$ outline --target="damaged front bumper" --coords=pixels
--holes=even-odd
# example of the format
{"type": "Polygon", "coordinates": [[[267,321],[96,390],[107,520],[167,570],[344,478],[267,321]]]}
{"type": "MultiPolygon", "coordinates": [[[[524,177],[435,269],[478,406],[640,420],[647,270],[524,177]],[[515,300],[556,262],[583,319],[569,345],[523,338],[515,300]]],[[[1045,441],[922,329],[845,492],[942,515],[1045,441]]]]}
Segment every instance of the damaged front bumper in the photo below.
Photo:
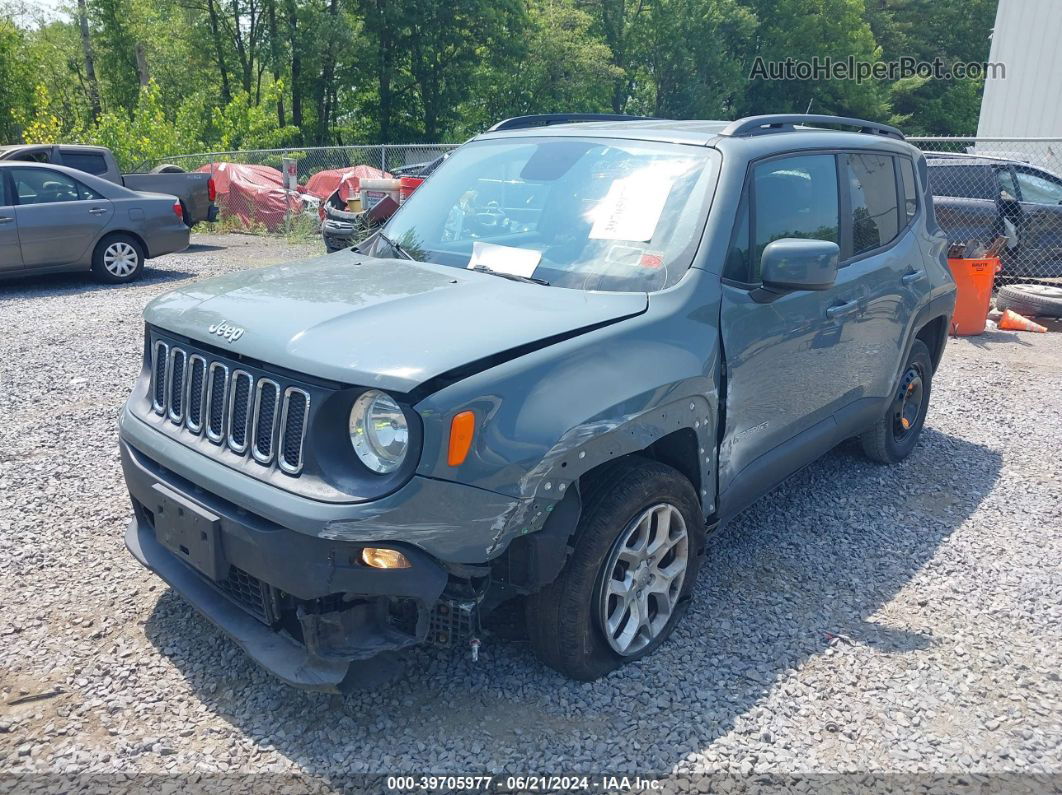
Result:
{"type": "Polygon", "coordinates": [[[124,538],[130,552],[241,646],[254,660],[286,682],[298,687],[336,693],[375,684],[396,671],[394,652],[425,640],[451,646],[458,632],[474,630],[476,573],[487,569],[474,561],[485,561],[501,515],[506,513],[506,498],[469,487],[437,481],[410,484],[384,500],[361,504],[328,505],[267,486],[273,493],[275,512],[259,511],[256,500],[231,501],[224,496],[229,488],[256,490],[263,484],[240,483],[251,480],[156,433],[146,435],[137,418],[125,415],[122,422],[121,462],[135,512],[124,538]],[[366,545],[398,548],[412,564],[406,569],[375,569],[362,564],[361,551],[366,545]],[[456,521],[468,520],[460,540],[452,536],[462,530],[442,523],[425,519],[459,502],[456,521]],[[438,550],[465,551],[469,556],[446,559],[438,557],[438,550]],[[293,511],[301,517],[298,530],[281,521],[293,511]],[[430,554],[417,540],[434,549],[430,554]]]}

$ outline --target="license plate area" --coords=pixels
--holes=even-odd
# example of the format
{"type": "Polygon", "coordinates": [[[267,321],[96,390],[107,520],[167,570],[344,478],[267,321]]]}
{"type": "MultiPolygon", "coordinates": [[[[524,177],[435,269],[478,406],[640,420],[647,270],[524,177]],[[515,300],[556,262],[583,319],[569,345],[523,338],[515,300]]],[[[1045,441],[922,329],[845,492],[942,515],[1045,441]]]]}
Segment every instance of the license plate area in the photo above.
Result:
{"type": "Polygon", "coordinates": [[[157,541],[178,557],[214,581],[222,581],[227,575],[229,566],[225,559],[221,545],[220,518],[161,484],[154,484],[153,491],[154,528],[157,541]]]}

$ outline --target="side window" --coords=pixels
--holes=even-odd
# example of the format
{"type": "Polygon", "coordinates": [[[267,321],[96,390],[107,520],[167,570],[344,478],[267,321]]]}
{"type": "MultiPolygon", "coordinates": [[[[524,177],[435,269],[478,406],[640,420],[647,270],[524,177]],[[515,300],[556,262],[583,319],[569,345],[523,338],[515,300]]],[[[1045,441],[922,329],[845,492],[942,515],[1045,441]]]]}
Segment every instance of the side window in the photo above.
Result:
{"type": "Polygon", "coordinates": [[[1013,171],[1008,167],[1001,167],[995,170],[999,183],[999,189],[1006,192],[1009,196],[1009,200],[1017,201],[1019,194],[1014,178],[1013,171]]]}
{"type": "Polygon", "coordinates": [[[900,156],[897,160],[900,168],[901,180],[904,192],[905,210],[905,216],[908,223],[914,218],[918,211],[918,194],[913,163],[909,158],[900,156]]]}
{"type": "Polygon", "coordinates": [[[107,172],[107,166],[105,158],[102,154],[91,152],[78,152],[62,151],[62,158],[63,165],[94,175],[100,175],[107,172]]]}
{"type": "Polygon", "coordinates": [[[752,282],[752,271],[750,259],[750,231],[748,194],[746,190],[742,195],[723,271],[724,278],[743,283],[752,282]]]}
{"type": "Polygon", "coordinates": [[[994,200],[998,197],[995,183],[990,167],[977,165],[968,166],[962,165],[929,166],[930,185],[933,195],[961,198],[969,198],[994,200]]]}
{"type": "Polygon", "coordinates": [[[748,281],[759,282],[760,260],[763,250],[769,243],[782,238],[802,238],[839,242],[839,206],[836,161],[834,155],[802,155],[773,160],[756,166],[753,173],[754,226],[751,277],[748,281]]]}
{"type": "Polygon", "coordinates": [[[77,201],[83,198],[99,198],[97,194],[85,195],[81,192],[89,190],[68,176],[49,169],[37,168],[12,168],[11,173],[20,205],[25,205],[77,201]]]}
{"type": "Polygon", "coordinates": [[[105,198],[102,195],[85,185],[79,182],[76,182],[80,200],[101,200],[105,198]]]}
{"type": "Polygon", "coordinates": [[[856,255],[886,245],[896,238],[899,230],[899,214],[893,158],[889,155],[867,154],[853,154],[847,156],[847,176],[850,200],[853,246],[852,254],[856,255]]]}
{"type": "Polygon", "coordinates": [[[1034,173],[1018,170],[1017,179],[1021,192],[1021,201],[1039,204],[1057,205],[1062,204],[1062,185],[1043,176],[1034,173]]]}

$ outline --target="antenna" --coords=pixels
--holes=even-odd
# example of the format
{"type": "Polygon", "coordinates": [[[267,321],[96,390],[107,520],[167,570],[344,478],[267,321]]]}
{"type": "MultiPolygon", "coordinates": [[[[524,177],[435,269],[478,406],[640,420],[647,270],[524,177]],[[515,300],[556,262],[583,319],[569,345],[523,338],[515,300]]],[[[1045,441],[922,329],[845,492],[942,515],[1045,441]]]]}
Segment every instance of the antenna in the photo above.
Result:
{"type": "Polygon", "coordinates": [[[805,115],[810,114],[810,112],[814,99],[813,97],[809,99],[809,102],[805,111],[805,115]]]}

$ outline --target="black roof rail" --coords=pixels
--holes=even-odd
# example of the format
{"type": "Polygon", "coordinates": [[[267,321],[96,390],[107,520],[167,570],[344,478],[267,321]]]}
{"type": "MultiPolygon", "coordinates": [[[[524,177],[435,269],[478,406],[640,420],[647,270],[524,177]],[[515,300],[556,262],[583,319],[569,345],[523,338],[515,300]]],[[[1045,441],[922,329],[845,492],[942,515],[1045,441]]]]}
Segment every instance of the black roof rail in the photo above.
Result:
{"type": "Polygon", "coordinates": [[[575,122],[629,121],[636,120],[652,120],[653,117],[638,116],[634,115],[589,113],[554,113],[552,114],[538,114],[515,117],[503,120],[490,127],[486,132],[493,132],[575,122]]]}
{"type": "Polygon", "coordinates": [[[719,134],[727,136],[752,136],[793,130],[795,125],[814,124],[825,124],[840,125],[859,128],[859,133],[874,134],[905,140],[904,135],[897,127],[855,118],[816,114],[769,114],[742,118],[731,123],[719,134]]]}

